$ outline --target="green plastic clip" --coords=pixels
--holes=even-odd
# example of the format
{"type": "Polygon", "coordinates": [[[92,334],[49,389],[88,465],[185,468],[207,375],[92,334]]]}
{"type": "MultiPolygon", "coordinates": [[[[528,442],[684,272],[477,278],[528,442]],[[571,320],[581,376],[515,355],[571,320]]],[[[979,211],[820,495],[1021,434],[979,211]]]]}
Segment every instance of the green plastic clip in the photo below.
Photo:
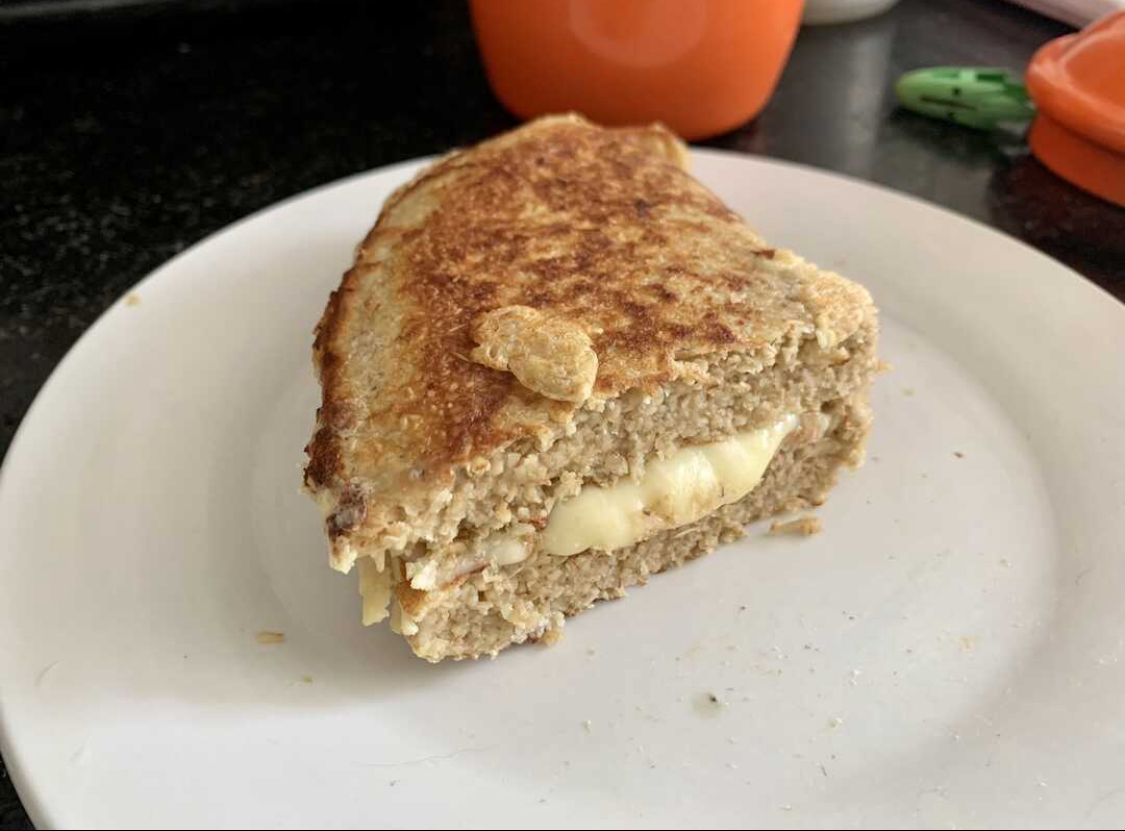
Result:
{"type": "Polygon", "coordinates": [[[912,71],[901,76],[895,86],[896,95],[901,105],[920,114],[978,129],[992,129],[1002,122],[1022,122],[1034,118],[1035,108],[1018,76],[999,68],[967,67],[938,67],[912,71]]]}

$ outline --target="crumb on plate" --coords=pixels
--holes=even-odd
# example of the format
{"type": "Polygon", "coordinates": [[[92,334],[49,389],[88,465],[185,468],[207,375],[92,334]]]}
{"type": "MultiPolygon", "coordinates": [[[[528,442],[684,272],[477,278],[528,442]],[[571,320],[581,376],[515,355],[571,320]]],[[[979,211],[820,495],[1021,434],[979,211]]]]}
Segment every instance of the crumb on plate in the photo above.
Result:
{"type": "Polygon", "coordinates": [[[810,515],[806,515],[790,521],[775,521],[771,523],[768,534],[775,535],[811,536],[822,532],[822,524],[819,518],[810,515]]]}

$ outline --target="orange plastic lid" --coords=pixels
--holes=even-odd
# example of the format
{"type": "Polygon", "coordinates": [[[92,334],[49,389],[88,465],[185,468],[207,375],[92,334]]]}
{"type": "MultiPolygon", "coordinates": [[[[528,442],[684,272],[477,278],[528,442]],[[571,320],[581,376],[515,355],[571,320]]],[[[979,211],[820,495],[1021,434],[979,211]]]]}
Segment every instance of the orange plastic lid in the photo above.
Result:
{"type": "Polygon", "coordinates": [[[1077,33],[1055,39],[1040,48],[1033,58],[1027,73],[1028,92],[1040,110],[1031,129],[1030,141],[1033,152],[1048,167],[1060,176],[1105,199],[1125,207],[1125,12],[1117,12],[1103,18],[1077,33]]]}

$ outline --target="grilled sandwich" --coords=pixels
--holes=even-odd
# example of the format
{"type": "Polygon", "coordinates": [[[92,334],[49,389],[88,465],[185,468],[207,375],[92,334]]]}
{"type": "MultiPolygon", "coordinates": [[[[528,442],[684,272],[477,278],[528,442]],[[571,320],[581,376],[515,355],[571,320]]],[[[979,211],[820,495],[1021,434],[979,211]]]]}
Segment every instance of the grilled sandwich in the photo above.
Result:
{"type": "Polygon", "coordinates": [[[766,242],[688,172],[686,147],[664,128],[603,129],[573,115],[545,118],[435,162],[390,196],[317,326],[313,359],[324,394],[305,469],[305,486],[322,509],[333,568],[346,572],[358,567],[364,624],[387,620],[419,656],[431,661],[493,655],[513,643],[557,639],[566,618],[741,536],[752,520],[821,504],[842,466],[859,465],[869,427],[868,388],[878,366],[876,310],[866,289],[766,242]]]}

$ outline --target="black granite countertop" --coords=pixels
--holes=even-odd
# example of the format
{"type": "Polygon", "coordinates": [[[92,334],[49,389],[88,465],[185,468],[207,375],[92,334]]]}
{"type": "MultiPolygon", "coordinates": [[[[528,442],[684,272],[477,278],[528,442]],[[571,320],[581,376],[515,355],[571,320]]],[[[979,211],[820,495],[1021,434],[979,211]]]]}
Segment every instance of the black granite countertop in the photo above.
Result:
{"type": "MultiPolygon", "coordinates": [[[[4,453],[35,394],[72,343],[120,294],[167,258],[228,223],[277,200],[342,176],[481,139],[515,123],[491,96],[480,68],[464,6],[458,2],[377,4],[350,0],[200,0],[107,12],[41,14],[50,0],[30,5],[0,0],[0,427],[0,454],[4,453]]],[[[891,13],[867,22],[803,30],[772,102],[757,120],[708,144],[830,168],[926,198],[1016,235],[1069,264],[1114,294],[1125,299],[1125,211],[1066,185],[1030,157],[1020,137],[980,133],[895,110],[890,87],[908,69],[942,64],[997,65],[1021,70],[1039,45],[1068,28],[996,0],[904,0],[891,13]]],[[[0,829],[31,828],[0,761],[0,829]]]]}

